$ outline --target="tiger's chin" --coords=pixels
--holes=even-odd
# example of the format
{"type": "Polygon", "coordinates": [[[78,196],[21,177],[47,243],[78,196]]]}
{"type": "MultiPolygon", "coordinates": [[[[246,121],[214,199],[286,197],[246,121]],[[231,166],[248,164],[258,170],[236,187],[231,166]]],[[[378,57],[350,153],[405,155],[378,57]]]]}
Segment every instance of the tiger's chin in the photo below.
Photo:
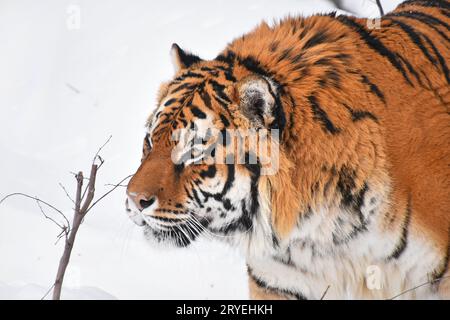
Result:
{"type": "Polygon", "coordinates": [[[143,231],[144,237],[147,240],[148,244],[154,248],[161,249],[168,249],[185,248],[195,241],[200,236],[200,232],[196,230],[193,230],[186,225],[181,224],[173,226],[169,228],[162,228],[145,223],[143,227],[143,231]]]}

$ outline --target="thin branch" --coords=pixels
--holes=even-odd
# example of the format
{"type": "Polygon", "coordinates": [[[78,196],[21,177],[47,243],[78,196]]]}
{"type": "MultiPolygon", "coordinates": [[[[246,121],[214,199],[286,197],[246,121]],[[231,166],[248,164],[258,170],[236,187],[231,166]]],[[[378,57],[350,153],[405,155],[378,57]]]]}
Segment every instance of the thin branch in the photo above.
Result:
{"type": "Polygon", "coordinates": [[[375,0],[379,10],[381,18],[383,15],[384,17],[384,11],[380,0],[375,0]]]}
{"type": "Polygon", "coordinates": [[[96,176],[98,168],[98,165],[94,164],[93,163],[91,167],[90,178],[89,183],[87,187],[87,196],[79,212],[81,214],[84,216],[88,211],[88,209],[94,197],[95,191],[95,186],[96,176]]]}
{"type": "Polygon", "coordinates": [[[320,299],[320,300],[324,300],[325,297],[328,292],[329,288],[330,290],[330,285],[328,285],[326,289],[322,295],[320,299]]]}
{"type": "Polygon", "coordinates": [[[94,202],[95,190],[95,185],[98,171],[105,161],[99,154],[109,142],[113,136],[109,136],[105,143],[98,149],[92,161],[89,178],[85,178],[81,170],[77,173],[71,172],[76,179],[77,183],[75,199],[71,197],[66,188],[60,182],[59,185],[67,196],[74,205],[74,212],[72,222],[69,221],[62,211],[58,209],[54,206],[36,197],[31,196],[24,193],[10,193],[0,200],[0,205],[7,199],[13,196],[22,196],[26,198],[33,199],[37,204],[43,216],[51,221],[58,226],[61,230],[57,237],[56,244],[61,238],[65,237],[64,251],[60,259],[56,276],[54,283],[50,289],[45,294],[41,299],[45,299],[49,293],[53,290],[53,300],[59,300],[61,296],[62,286],[66,270],[70,260],[78,230],[86,215],[95,205],[120,186],[126,186],[120,184],[132,176],[130,175],[123,179],[107,192],[94,202]],[[43,204],[57,212],[64,218],[65,224],[60,222],[48,215],[44,209],[43,204]],[[85,180],[88,181],[85,188],[83,184],[85,180]]]}
{"type": "Polygon", "coordinates": [[[104,194],[99,198],[87,209],[86,213],[90,211],[95,205],[112,192],[118,187],[122,184],[121,183],[125,181],[133,176],[133,174],[131,174],[124,178],[111,189],[107,192],[104,194]]]}
{"type": "MultiPolygon", "coordinates": [[[[75,177],[76,180],[76,178],[78,174],[79,173],[72,172],[74,171],[69,171],[69,173],[75,177]]],[[[89,179],[90,178],[84,177],[83,178],[83,179],[88,181],[89,179]]]]}
{"type": "Polygon", "coordinates": [[[12,193],[7,195],[0,200],[0,205],[9,198],[15,196],[20,196],[34,200],[40,203],[41,204],[43,204],[52,209],[61,215],[66,222],[67,226],[70,226],[70,224],[67,218],[64,214],[63,212],[47,202],[40,199],[36,197],[34,197],[24,193],[18,193],[20,192],[16,193],[12,193]]]}
{"type": "Polygon", "coordinates": [[[59,235],[58,233],[57,239],[54,244],[54,245],[58,244],[58,242],[63,238],[61,237],[65,236],[65,240],[67,241],[68,235],[70,231],[65,225],[63,229],[64,230],[62,230],[59,235]]]}
{"type": "Polygon", "coordinates": [[[104,144],[100,147],[95,155],[93,161],[93,165],[98,157],[101,163],[100,166],[102,165],[104,161],[99,155],[99,154],[105,146],[109,143],[112,138],[112,135],[110,135],[104,144]]]}
{"type": "Polygon", "coordinates": [[[61,229],[64,230],[65,228],[65,226],[60,224],[61,223],[59,223],[54,219],[47,215],[44,211],[44,210],[41,205],[39,201],[36,201],[37,204],[41,212],[45,218],[51,221],[55,224],[61,229]]]}
{"type": "Polygon", "coordinates": [[[55,285],[54,283],[48,290],[45,294],[41,299],[42,300],[44,300],[48,295],[54,287],[55,285]]]}
{"type": "Polygon", "coordinates": [[[70,199],[73,204],[75,204],[75,202],[69,194],[68,192],[62,183],[59,183],[59,185],[65,193],[68,198],[70,199]]]}
{"type": "Polygon", "coordinates": [[[428,281],[412,288],[404,291],[400,293],[389,299],[387,300],[393,300],[407,293],[415,290],[424,286],[433,284],[447,278],[450,278],[450,276],[444,276],[446,277],[442,277],[432,280],[433,281],[428,281]]]}
{"type": "MultiPolygon", "coordinates": [[[[91,169],[91,173],[92,173],[92,169],[95,164],[96,160],[98,159],[100,163],[97,165],[96,170],[97,172],[105,162],[104,160],[99,154],[103,149],[110,141],[112,139],[112,135],[110,135],[103,145],[98,149],[92,161],[91,169]]],[[[91,185],[90,181],[89,183],[86,187],[82,195],[81,200],[83,200],[85,196],[89,189],[89,185],[90,187],[91,185]]],[[[85,179],[90,180],[91,178],[91,174],[90,177],[85,179]]],[[[93,185],[95,185],[95,180],[94,183],[93,185]]]]}
{"type": "Polygon", "coordinates": [[[53,300],[60,300],[62,286],[66,270],[70,260],[71,254],[77,233],[79,227],[81,223],[83,216],[80,212],[82,187],[83,187],[83,173],[79,172],[76,176],[77,181],[77,185],[75,201],[75,210],[73,217],[72,228],[68,237],[66,238],[63,255],[61,257],[56,277],[54,284],[53,296],[53,300]]]}
{"type": "Polygon", "coordinates": [[[123,187],[127,187],[127,185],[119,184],[118,185],[112,184],[108,183],[110,184],[106,184],[103,186],[110,186],[123,187]]]}

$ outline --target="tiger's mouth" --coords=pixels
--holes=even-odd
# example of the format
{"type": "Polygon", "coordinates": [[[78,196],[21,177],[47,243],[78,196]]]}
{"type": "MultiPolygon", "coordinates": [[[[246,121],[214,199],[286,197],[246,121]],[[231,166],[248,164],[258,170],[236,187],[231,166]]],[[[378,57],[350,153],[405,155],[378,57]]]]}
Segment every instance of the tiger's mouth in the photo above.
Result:
{"type": "Polygon", "coordinates": [[[207,224],[206,220],[200,220],[194,219],[192,215],[186,214],[188,216],[184,218],[173,218],[157,216],[150,216],[145,219],[145,225],[144,234],[148,240],[155,241],[160,244],[168,244],[177,247],[186,247],[194,241],[206,230],[207,224]]]}
{"type": "Polygon", "coordinates": [[[199,235],[205,231],[207,226],[209,223],[207,219],[202,219],[191,212],[186,212],[174,214],[168,213],[171,211],[167,209],[159,209],[160,213],[152,212],[152,214],[146,214],[141,211],[130,207],[128,199],[127,198],[125,205],[127,214],[134,223],[139,226],[144,227],[144,236],[151,242],[161,245],[171,245],[177,247],[186,247],[199,237],[199,235]]]}

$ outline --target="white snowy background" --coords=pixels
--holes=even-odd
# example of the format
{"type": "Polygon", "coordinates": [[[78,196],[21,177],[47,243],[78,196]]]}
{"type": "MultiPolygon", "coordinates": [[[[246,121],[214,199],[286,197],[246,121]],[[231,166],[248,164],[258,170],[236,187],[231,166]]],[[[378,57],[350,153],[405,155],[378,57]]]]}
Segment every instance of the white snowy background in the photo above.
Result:
{"type": "MultiPolygon", "coordinates": [[[[111,134],[113,138],[101,154],[107,160],[98,175],[97,196],[109,189],[105,184],[115,183],[135,171],[139,163],[145,119],[155,105],[155,95],[160,82],[173,76],[168,51],[173,41],[207,59],[214,58],[232,39],[250,30],[263,19],[269,21],[291,14],[309,15],[315,13],[333,11],[333,4],[327,0],[202,0],[180,1],[72,0],[0,0],[0,198],[11,192],[22,192],[37,196],[63,210],[70,218],[72,205],[57,183],[61,183],[74,194],[75,179],[69,172],[82,170],[87,174],[94,154],[111,134]],[[80,14],[80,29],[73,29],[70,18],[78,9],[80,14]]],[[[124,188],[119,188],[87,216],[80,230],[66,277],[62,298],[70,299],[247,299],[248,295],[244,261],[239,252],[219,243],[201,241],[189,249],[162,252],[150,247],[144,242],[140,229],[129,221],[124,211],[124,188]]],[[[60,229],[43,217],[34,201],[21,198],[12,198],[0,206],[0,299],[40,299],[53,283],[63,243],[54,244],[60,229]]],[[[378,9],[372,0],[344,0],[345,7],[361,16],[378,16],[378,9]]],[[[383,4],[386,12],[393,8],[399,1],[384,0],[383,4]]]]}

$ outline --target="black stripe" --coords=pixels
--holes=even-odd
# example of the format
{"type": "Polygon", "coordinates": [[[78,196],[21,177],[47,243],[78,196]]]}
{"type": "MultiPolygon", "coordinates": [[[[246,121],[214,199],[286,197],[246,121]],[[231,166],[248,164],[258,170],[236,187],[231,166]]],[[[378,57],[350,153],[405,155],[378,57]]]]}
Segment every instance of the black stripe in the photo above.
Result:
{"type": "Polygon", "coordinates": [[[436,60],[432,57],[428,50],[424,45],[421,39],[422,37],[433,50],[438,59],[448,84],[450,81],[450,77],[448,68],[447,64],[439,51],[430,39],[425,35],[421,33],[416,33],[411,27],[404,23],[398,20],[390,19],[393,23],[397,25],[406,33],[407,33],[412,42],[418,47],[433,65],[437,64],[436,60]]]}
{"type": "Polygon", "coordinates": [[[236,55],[233,51],[229,50],[226,53],[218,55],[215,59],[217,61],[223,62],[230,65],[233,65],[236,57],[236,55]]]}
{"type": "Polygon", "coordinates": [[[419,21],[431,28],[436,32],[448,42],[450,41],[450,39],[446,34],[436,27],[436,24],[440,24],[445,26],[448,30],[450,26],[444,22],[432,16],[419,12],[418,12],[412,11],[414,12],[404,12],[392,13],[387,16],[403,17],[419,21]]]}
{"type": "Polygon", "coordinates": [[[340,132],[340,129],[334,126],[334,125],[329,118],[327,114],[319,105],[315,96],[309,96],[308,99],[310,103],[313,114],[313,118],[321,123],[324,130],[332,134],[336,134],[340,132]]]}
{"type": "Polygon", "coordinates": [[[357,177],[356,178],[356,173],[354,169],[348,168],[347,166],[343,166],[339,172],[338,179],[336,187],[337,187],[338,191],[341,195],[341,206],[345,208],[350,206],[354,202],[354,198],[353,191],[356,187],[355,181],[357,177]]]}
{"type": "MultiPolygon", "coordinates": [[[[305,54],[306,53],[302,52],[298,54],[291,58],[291,63],[295,65],[300,62],[303,58],[305,54]]],[[[297,68],[298,67],[294,68],[297,69],[297,68]]]]}
{"type": "Polygon", "coordinates": [[[239,220],[241,225],[241,230],[246,231],[244,232],[250,231],[253,225],[253,219],[252,221],[253,216],[252,213],[247,210],[247,208],[245,200],[242,200],[241,203],[242,210],[242,214],[239,220]]]}
{"type": "Polygon", "coordinates": [[[200,175],[203,179],[208,178],[213,178],[216,174],[217,171],[215,166],[214,165],[210,165],[209,167],[208,165],[208,169],[201,172],[200,171],[200,175]]]}
{"type": "Polygon", "coordinates": [[[449,227],[448,234],[448,239],[447,250],[444,257],[441,262],[439,268],[432,273],[432,282],[435,283],[439,284],[440,280],[444,277],[447,272],[449,267],[450,255],[450,229],[449,227]]]}
{"type": "Polygon", "coordinates": [[[198,194],[193,185],[191,185],[192,189],[192,191],[194,198],[196,202],[199,206],[201,208],[203,208],[204,207],[198,195],[198,194]]]}
{"type": "MultiPolygon", "coordinates": [[[[272,114],[275,120],[270,126],[270,129],[279,129],[279,132],[281,138],[286,124],[286,118],[279,94],[274,92],[272,89],[271,83],[269,83],[269,81],[264,78],[265,83],[266,82],[270,95],[274,98],[275,102],[275,105],[272,114]]],[[[283,92],[283,86],[282,88],[279,84],[278,86],[279,90],[283,92]]]]}
{"type": "Polygon", "coordinates": [[[364,203],[365,197],[369,189],[367,183],[363,184],[362,188],[355,193],[352,191],[356,188],[355,182],[356,176],[355,171],[345,167],[340,170],[337,186],[338,190],[342,194],[341,207],[344,208],[351,209],[350,213],[358,215],[358,223],[351,223],[351,232],[343,233],[344,228],[341,225],[346,222],[339,216],[336,220],[338,225],[332,235],[333,243],[336,245],[341,245],[347,243],[351,240],[356,238],[360,233],[368,231],[367,225],[368,221],[364,216],[362,210],[364,203]]]}
{"type": "Polygon", "coordinates": [[[175,98],[173,98],[168,100],[164,103],[165,108],[167,106],[168,106],[173,103],[177,101],[177,99],[175,98]]]}
{"type": "Polygon", "coordinates": [[[248,56],[244,58],[236,55],[233,51],[229,50],[227,52],[216,57],[215,60],[225,63],[229,65],[228,69],[224,70],[228,73],[225,74],[227,78],[232,81],[236,81],[233,75],[231,70],[233,67],[236,61],[243,66],[249,71],[253,73],[269,77],[271,78],[272,74],[263,67],[260,62],[256,58],[252,56],[248,56]]]}
{"type": "Polygon", "coordinates": [[[333,66],[333,61],[331,57],[323,57],[319,59],[314,62],[313,65],[320,65],[329,66],[333,66]]]}
{"type": "Polygon", "coordinates": [[[182,90],[186,89],[193,90],[191,89],[195,88],[195,84],[193,85],[189,83],[184,83],[176,87],[170,91],[172,94],[182,90]]]}
{"type": "Polygon", "coordinates": [[[328,37],[327,33],[322,30],[318,30],[316,34],[312,35],[305,43],[302,49],[305,50],[323,43],[328,41],[328,37]]]}
{"type": "Polygon", "coordinates": [[[365,119],[370,119],[378,123],[378,118],[372,113],[367,111],[361,110],[355,110],[349,107],[348,105],[344,104],[344,106],[349,112],[352,118],[352,121],[355,122],[365,119]]]}
{"type": "Polygon", "coordinates": [[[424,37],[424,38],[428,44],[433,50],[438,59],[445,77],[447,81],[447,83],[450,83],[450,79],[449,70],[446,61],[434,44],[428,37],[424,37]]]}
{"type": "Polygon", "coordinates": [[[184,167],[184,163],[179,163],[181,164],[174,164],[174,171],[176,176],[179,177],[180,175],[183,171],[184,167]]]}
{"type": "Polygon", "coordinates": [[[444,1],[438,0],[407,0],[409,1],[402,2],[398,7],[398,8],[402,8],[409,5],[415,5],[425,7],[432,7],[446,9],[450,9],[450,5],[447,1],[443,0],[444,1]]]}
{"type": "Polygon", "coordinates": [[[449,32],[450,30],[450,25],[440,19],[436,17],[423,12],[415,11],[408,11],[406,12],[401,12],[397,14],[401,15],[412,16],[417,18],[418,17],[422,17],[420,18],[425,19],[431,23],[445,27],[449,32]]]}
{"type": "Polygon", "coordinates": [[[225,127],[229,127],[230,126],[230,122],[229,121],[226,117],[226,116],[221,113],[220,112],[219,116],[221,120],[221,121],[225,127]]]}
{"type": "Polygon", "coordinates": [[[409,227],[410,223],[412,210],[411,205],[411,196],[409,193],[408,197],[405,218],[402,225],[402,231],[401,236],[399,242],[393,252],[388,256],[386,260],[388,261],[394,259],[398,259],[406,249],[408,242],[409,227]]]}
{"type": "Polygon", "coordinates": [[[225,91],[226,87],[223,85],[214,80],[209,80],[209,82],[212,86],[212,87],[215,92],[217,96],[225,102],[230,103],[232,102],[230,98],[226,95],[225,91]]]}
{"type": "Polygon", "coordinates": [[[253,279],[258,286],[268,291],[272,291],[276,294],[293,297],[298,300],[308,300],[303,294],[289,290],[278,288],[273,287],[268,285],[265,281],[255,275],[254,274],[252,270],[249,266],[247,266],[248,272],[249,277],[253,279]]]}
{"type": "Polygon", "coordinates": [[[408,36],[413,43],[418,47],[430,62],[434,65],[436,65],[436,60],[432,57],[423,43],[421,39],[421,37],[426,37],[422,34],[418,33],[417,34],[415,30],[405,23],[402,22],[391,18],[390,20],[392,24],[396,25],[402,29],[408,36]]]}
{"type": "Polygon", "coordinates": [[[364,204],[365,197],[369,189],[367,183],[364,183],[363,186],[355,196],[354,199],[353,208],[356,212],[358,215],[361,225],[365,225],[366,223],[365,219],[362,212],[362,208],[364,204]]]}
{"type": "Polygon", "coordinates": [[[212,68],[211,68],[204,66],[205,67],[201,67],[200,70],[207,72],[214,72],[216,71],[212,68]]]}
{"type": "Polygon", "coordinates": [[[186,79],[187,78],[204,78],[204,75],[190,71],[187,72],[181,75],[174,79],[174,81],[181,81],[186,79]]]}
{"type": "Polygon", "coordinates": [[[259,199],[258,182],[260,177],[261,171],[261,167],[259,163],[255,164],[250,164],[250,157],[251,157],[249,153],[246,153],[245,158],[246,156],[245,166],[251,173],[251,179],[250,202],[250,212],[252,217],[256,215],[258,211],[259,207],[259,199]]]}
{"type": "Polygon", "coordinates": [[[238,62],[243,65],[246,69],[254,73],[265,76],[271,78],[271,73],[266,70],[257,59],[251,56],[246,56],[248,57],[242,58],[238,57],[238,62]]]}
{"type": "Polygon", "coordinates": [[[226,194],[232,186],[235,179],[235,168],[233,164],[227,164],[227,179],[225,183],[224,187],[221,193],[222,196],[225,196],[226,194]]]}
{"type": "Polygon", "coordinates": [[[272,52],[274,52],[278,50],[279,42],[280,41],[273,41],[269,46],[269,50],[272,52]]]}
{"type": "Polygon", "coordinates": [[[197,106],[191,105],[190,111],[191,111],[194,116],[200,119],[205,119],[207,117],[205,113],[198,108],[197,106]]]}
{"type": "Polygon", "coordinates": [[[368,46],[382,56],[388,59],[393,66],[401,73],[406,81],[412,86],[414,86],[402,65],[395,54],[388,49],[379,39],[371,35],[363,26],[347,16],[341,15],[337,17],[337,21],[338,20],[351,28],[360,35],[361,39],[365,41],[368,46]]]}
{"type": "Polygon", "coordinates": [[[417,72],[413,67],[410,62],[401,56],[397,55],[397,57],[401,60],[403,64],[405,64],[409,71],[416,79],[421,86],[423,86],[423,84],[422,80],[417,72]]]}
{"type": "Polygon", "coordinates": [[[199,92],[202,100],[206,106],[207,108],[212,109],[211,98],[210,96],[206,91],[202,90],[199,92]]]}
{"type": "Polygon", "coordinates": [[[230,67],[230,69],[225,71],[224,72],[225,79],[232,82],[236,82],[237,80],[234,76],[232,71],[230,67]]]}
{"type": "Polygon", "coordinates": [[[372,93],[374,93],[385,105],[386,103],[385,97],[383,93],[380,89],[379,89],[377,85],[370,81],[368,77],[365,75],[361,75],[362,79],[362,82],[367,85],[370,89],[372,93]]]}
{"type": "Polygon", "coordinates": [[[280,56],[278,57],[277,61],[280,62],[286,59],[291,57],[291,54],[293,50],[293,48],[287,48],[282,51],[280,56]]]}

